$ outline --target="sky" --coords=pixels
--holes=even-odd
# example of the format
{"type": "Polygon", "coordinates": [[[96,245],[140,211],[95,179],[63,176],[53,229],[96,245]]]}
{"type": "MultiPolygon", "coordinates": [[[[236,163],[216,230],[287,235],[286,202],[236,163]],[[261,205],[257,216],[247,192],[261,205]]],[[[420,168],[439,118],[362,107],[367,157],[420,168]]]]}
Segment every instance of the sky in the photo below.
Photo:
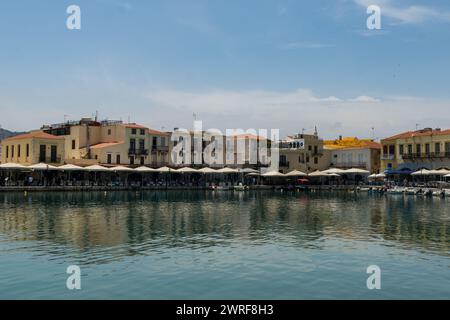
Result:
{"type": "Polygon", "coordinates": [[[0,13],[0,126],[12,130],[38,129],[41,125],[77,119],[98,112],[100,118],[136,122],[158,130],[171,130],[176,127],[192,128],[194,112],[197,120],[202,120],[204,128],[280,129],[281,135],[318,130],[320,136],[335,139],[338,135],[382,138],[403,131],[426,127],[450,128],[450,2],[446,0],[316,0],[312,1],[286,0],[50,0],[33,1],[2,1],[0,13]],[[73,3],[81,8],[81,30],[67,30],[67,7],[73,3]],[[368,5],[380,6],[382,30],[369,30],[366,25],[368,5]]]}

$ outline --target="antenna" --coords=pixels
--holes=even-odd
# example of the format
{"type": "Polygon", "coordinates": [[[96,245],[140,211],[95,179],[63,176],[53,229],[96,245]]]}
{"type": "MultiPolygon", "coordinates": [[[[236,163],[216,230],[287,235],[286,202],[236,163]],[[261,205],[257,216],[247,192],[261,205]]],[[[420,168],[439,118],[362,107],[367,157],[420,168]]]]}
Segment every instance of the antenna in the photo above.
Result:
{"type": "Polygon", "coordinates": [[[375,128],[373,127],[371,127],[372,133],[372,140],[375,140],[375,128]]]}
{"type": "Polygon", "coordinates": [[[419,126],[418,122],[417,124],[416,122],[416,132],[418,130],[419,126]]]}

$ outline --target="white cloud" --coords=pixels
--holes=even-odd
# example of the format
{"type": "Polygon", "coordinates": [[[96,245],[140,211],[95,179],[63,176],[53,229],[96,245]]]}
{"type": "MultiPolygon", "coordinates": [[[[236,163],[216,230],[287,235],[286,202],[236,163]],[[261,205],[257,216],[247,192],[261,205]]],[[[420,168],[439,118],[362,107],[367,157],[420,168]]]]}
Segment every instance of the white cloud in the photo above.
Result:
{"type": "Polygon", "coordinates": [[[166,119],[171,118],[171,123],[188,128],[192,127],[192,113],[196,113],[199,119],[204,121],[205,126],[223,129],[228,128],[279,128],[283,135],[300,131],[304,128],[311,133],[317,124],[319,133],[325,137],[335,137],[339,135],[356,135],[362,137],[371,137],[371,127],[375,127],[377,136],[381,137],[390,135],[407,130],[414,129],[416,122],[428,126],[447,127],[450,119],[450,101],[436,101],[414,97],[399,97],[377,98],[361,95],[351,99],[344,99],[333,96],[327,97],[320,97],[305,88],[286,92],[257,90],[249,91],[214,90],[202,92],[195,92],[172,90],[157,90],[146,92],[145,96],[154,110],[158,110],[153,116],[166,119]]]}
{"type": "Polygon", "coordinates": [[[378,5],[381,9],[381,15],[388,17],[392,19],[398,23],[410,23],[414,24],[421,23],[432,20],[433,21],[450,22],[450,12],[441,10],[427,6],[419,5],[403,5],[405,6],[394,5],[392,0],[354,0],[357,4],[366,8],[371,5],[378,5]]]}
{"type": "Polygon", "coordinates": [[[381,101],[377,99],[369,96],[362,95],[355,98],[349,100],[349,101],[354,102],[379,102],[381,101]]]}

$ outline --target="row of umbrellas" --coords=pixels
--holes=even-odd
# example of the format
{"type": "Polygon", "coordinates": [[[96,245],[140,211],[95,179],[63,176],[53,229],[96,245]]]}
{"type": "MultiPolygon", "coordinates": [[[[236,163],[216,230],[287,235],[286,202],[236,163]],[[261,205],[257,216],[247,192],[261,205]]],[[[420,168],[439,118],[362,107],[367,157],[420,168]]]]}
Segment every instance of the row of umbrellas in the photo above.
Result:
{"type": "Polygon", "coordinates": [[[233,173],[258,173],[258,171],[250,168],[240,169],[224,168],[216,170],[211,168],[205,168],[197,170],[197,169],[186,167],[178,169],[174,169],[166,167],[155,169],[144,166],[139,167],[135,169],[122,166],[118,166],[110,168],[99,165],[93,165],[86,167],[82,167],[71,164],[68,164],[60,166],[54,166],[43,163],[27,166],[15,163],[6,163],[0,165],[0,169],[9,170],[22,170],[45,171],[78,171],[101,172],[125,172],[152,173],[150,172],[159,173],[201,173],[205,174],[212,173],[218,173],[222,174],[233,173]]]}
{"type": "Polygon", "coordinates": [[[412,173],[411,175],[414,176],[433,176],[433,175],[446,177],[450,177],[450,170],[446,169],[432,170],[425,169],[421,169],[417,171],[412,173]]]}
{"type": "Polygon", "coordinates": [[[271,171],[261,175],[264,177],[339,177],[344,174],[356,174],[367,175],[371,173],[366,170],[356,168],[348,169],[331,168],[327,170],[321,171],[316,171],[308,174],[300,171],[295,170],[290,172],[286,174],[279,173],[278,171],[271,171]]]}

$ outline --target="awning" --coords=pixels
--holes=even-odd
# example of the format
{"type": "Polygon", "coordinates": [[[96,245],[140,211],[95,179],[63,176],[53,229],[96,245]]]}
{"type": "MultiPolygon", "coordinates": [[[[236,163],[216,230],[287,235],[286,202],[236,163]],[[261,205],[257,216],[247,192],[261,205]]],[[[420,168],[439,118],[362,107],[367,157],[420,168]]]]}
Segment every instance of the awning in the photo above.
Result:
{"type": "Polygon", "coordinates": [[[285,177],[285,175],[277,171],[272,171],[268,172],[264,174],[261,175],[264,177],[285,177]]]}
{"type": "Polygon", "coordinates": [[[98,165],[93,165],[83,168],[87,171],[94,172],[107,172],[111,171],[111,169],[98,165]]]}
{"type": "Polygon", "coordinates": [[[14,163],[5,163],[0,165],[0,169],[13,170],[21,170],[29,168],[25,166],[20,164],[14,163]]]}
{"type": "Polygon", "coordinates": [[[285,175],[285,176],[290,177],[305,177],[309,175],[305,173],[297,170],[294,170],[286,174],[285,175]]]}
{"type": "Polygon", "coordinates": [[[117,166],[109,169],[112,171],[117,172],[134,172],[134,169],[127,167],[121,166],[117,166]]]}
{"type": "Polygon", "coordinates": [[[156,170],[155,169],[144,166],[142,166],[135,169],[136,172],[145,173],[150,172],[148,173],[152,172],[156,172],[156,170]]]}
{"type": "Polygon", "coordinates": [[[199,169],[198,172],[205,174],[212,174],[217,173],[217,170],[207,167],[201,169],[199,169]]]}
{"type": "Polygon", "coordinates": [[[54,170],[58,170],[58,167],[50,165],[44,163],[40,163],[38,164],[37,164],[29,166],[27,167],[30,169],[38,171],[54,170]]]}
{"type": "Polygon", "coordinates": [[[174,171],[178,173],[196,173],[200,172],[196,169],[188,167],[185,167],[180,169],[174,170],[174,171]]]}
{"type": "Polygon", "coordinates": [[[60,166],[56,169],[63,171],[81,171],[85,169],[82,167],[71,164],[65,164],[67,165],[60,166]]]}

